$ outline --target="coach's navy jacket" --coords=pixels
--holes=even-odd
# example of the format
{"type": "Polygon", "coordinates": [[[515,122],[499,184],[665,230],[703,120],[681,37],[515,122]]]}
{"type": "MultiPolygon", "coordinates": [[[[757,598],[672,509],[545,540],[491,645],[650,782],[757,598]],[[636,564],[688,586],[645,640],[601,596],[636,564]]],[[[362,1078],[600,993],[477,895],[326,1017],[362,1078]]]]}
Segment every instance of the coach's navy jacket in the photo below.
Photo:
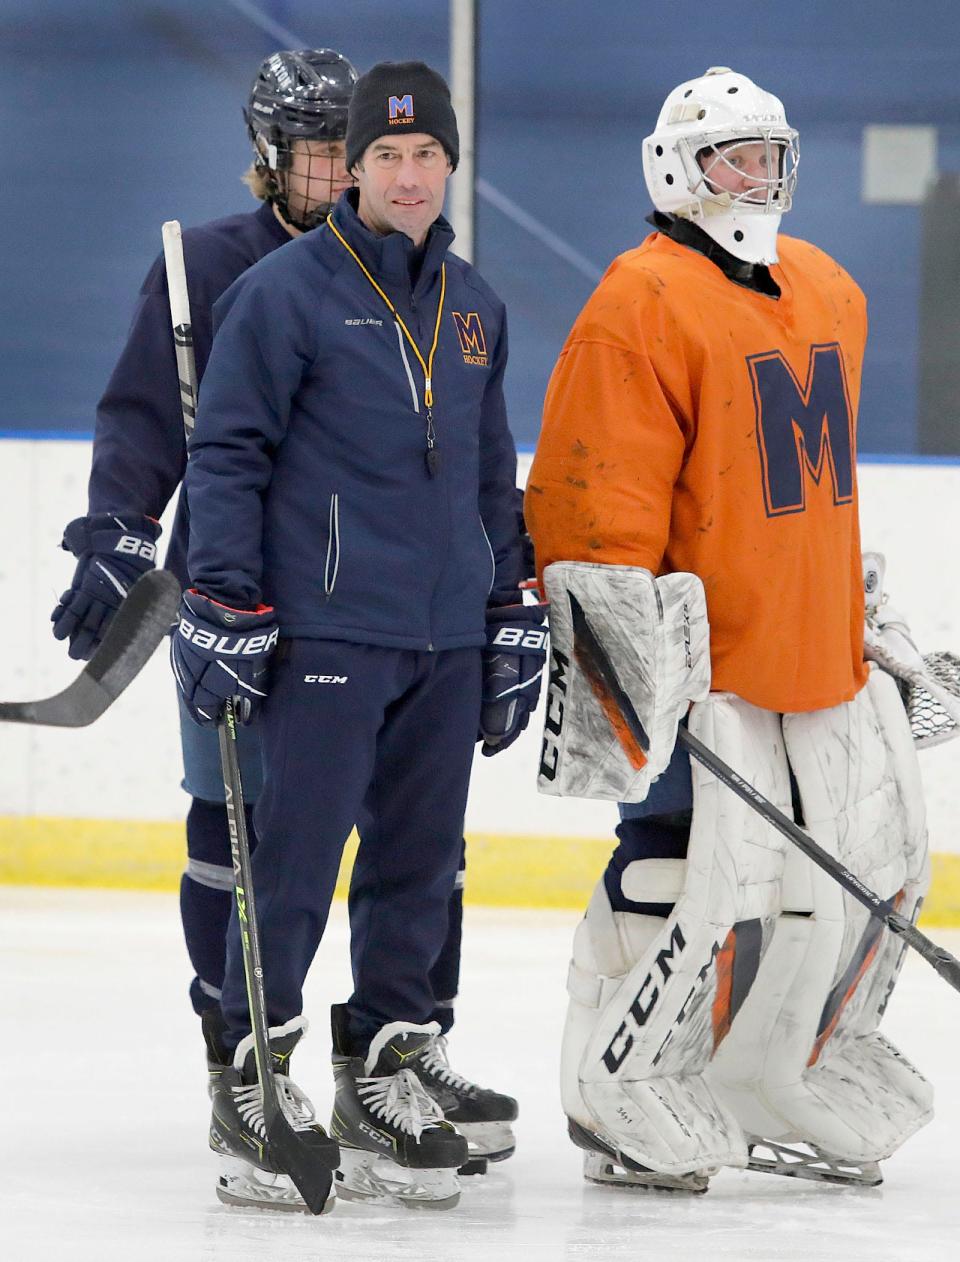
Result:
{"type": "Polygon", "coordinates": [[[411,288],[412,242],[401,232],[379,237],[359,222],[351,189],[335,207],[334,222],[398,310],[427,360],[440,296],[441,266],[446,261],[446,293],[433,374],[433,419],[440,464],[434,477],[428,472],[423,370],[382,298],[328,225],[315,230],[261,260],[233,284],[214,309],[215,329],[185,481],[191,519],[189,566],[191,582],[204,593],[237,608],[274,605],[284,636],[330,638],[423,651],[483,644],[486,605],[515,600],[520,559],[514,500],[516,456],[506,419],[502,382],[508,350],[504,306],[470,266],[447,251],[454,234],[442,218],[430,230],[415,286],[411,288]]]}

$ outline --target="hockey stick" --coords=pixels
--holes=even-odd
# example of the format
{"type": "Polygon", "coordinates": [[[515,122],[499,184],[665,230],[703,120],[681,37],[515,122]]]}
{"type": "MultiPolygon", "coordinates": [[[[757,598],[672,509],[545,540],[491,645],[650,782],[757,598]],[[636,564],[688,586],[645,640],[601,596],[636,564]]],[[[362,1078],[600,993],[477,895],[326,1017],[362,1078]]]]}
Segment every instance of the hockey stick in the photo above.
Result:
{"type": "MultiPolygon", "coordinates": [[[[322,1214],[331,1190],[333,1171],[320,1164],[283,1115],[272,1065],[259,937],[256,918],[249,845],[237,748],[237,700],[227,701],[224,715],[219,727],[219,743],[233,865],[235,895],[241,933],[243,959],[258,1079],[261,1091],[266,1138],[276,1165],[291,1178],[312,1214],[322,1214]]],[[[173,333],[175,342],[185,438],[188,446],[194,430],[197,401],[197,382],[187,284],[179,221],[164,222],[162,233],[173,333]]]]}
{"type": "Polygon", "coordinates": [[[193,339],[180,224],[176,219],[162,224],[162,238],[174,339],[185,437],[188,444],[193,433],[197,405],[198,387],[193,344],[193,339]]]}
{"type": "Polygon", "coordinates": [[[180,597],[179,583],[169,571],[153,570],[141,576],[127,594],[96,651],[76,680],[60,693],[41,700],[0,703],[0,721],[72,728],[87,726],[99,718],[142,669],[174,622],[180,597]]]}
{"type": "MultiPolygon", "coordinates": [[[[821,848],[808,834],[681,725],[677,740],[718,779],[792,842],[815,864],[834,879],[874,917],[916,950],[954,989],[960,991],[960,961],[926,937],[913,923],[867,887],[838,861],[821,848]]],[[[574,631],[574,653],[595,689],[599,689],[613,701],[634,739],[645,753],[649,748],[649,739],[635,708],[617,676],[612,661],[590,625],[582,607],[573,594],[568,592],[574,631]]]]}
{"type": "Polygon", "coordinates": [[[333,1172],[320,1164],[301,1137],[293,1130],[282,1111],[272,1068],[260,946],[237,746],[235,701],[229,700],[218,730],[233,864],[236,900],[241,932],[242,950],[258,1077],[261,1088],[265,1133],[270,1152],[278,1167],[290,1176],[310,1211],[316,1215],[322,1213],[330,1194],[333,1172]]]}

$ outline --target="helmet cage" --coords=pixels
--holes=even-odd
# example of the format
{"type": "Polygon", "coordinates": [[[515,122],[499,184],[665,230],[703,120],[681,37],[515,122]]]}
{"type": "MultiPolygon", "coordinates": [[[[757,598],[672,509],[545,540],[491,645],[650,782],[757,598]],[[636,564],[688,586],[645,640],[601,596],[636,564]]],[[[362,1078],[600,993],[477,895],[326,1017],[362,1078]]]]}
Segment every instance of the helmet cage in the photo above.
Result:
{"type": "Polygon", "coordinates": [[[329,139],[324,136],[292,136],[274,131],[271,136],[252,135],[255,150],[254,163],[266,186],[269,201],[275,205],[286,222],[305,232],[323,223],[344,188],[356,183],[348,172],[346,180],[335,174],[335,167],[344,165],[345,157],[311,153],[301,157],[301,169],[297,174],[303,189],[291,188],[290,174],[294,159],[294,146],[299,143],[305,148],[315,141],[344,144],[339,137],[329,139]]]}
{"type": "Polygon", "coordinates": [[[685,174],[689,192],[696,201],[689,209],[692,216],[732,210],[742,213],[763,214],[784,214],[791,208],[796,185],[799,161],[799,139],[796,130],[785,126],[753,126],[727,129],[721,134],[709,132],[678,137],[675,144],[685,174]],[[750,176],[750,187],[737,194],[718,188],[711,184],[709,173],[704,171],[699,160],[706,152],[734,173],[741,174],[726,155],[741,144],[764,144],[765,170],[777,173],[766,177],[750,176]]]}
{"type": "Polygon", "coordinates": [[[306,182],[307,194],[291,190],[289,178],[297,142],[345,142],[349,101],[358,75],[346,57],[327,49],[276,52],[262,63],[251,91],[250,100],[243,112],[254,153],[254,166],[266,185],[268,200],[275,204],[285,221],[304,231],[317,226],[328,214],[341,189],[353,180],[334,179],[331,157],[319,154],[307,156],[306,169],[297,171],[298,180],[306,182]]]}

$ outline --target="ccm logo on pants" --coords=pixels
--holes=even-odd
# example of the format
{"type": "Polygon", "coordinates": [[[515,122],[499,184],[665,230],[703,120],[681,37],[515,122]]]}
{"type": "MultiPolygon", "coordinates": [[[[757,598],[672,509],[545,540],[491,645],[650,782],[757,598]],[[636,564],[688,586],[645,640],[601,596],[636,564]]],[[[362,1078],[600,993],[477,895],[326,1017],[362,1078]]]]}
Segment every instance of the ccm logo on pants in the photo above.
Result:
{"type": "Polygon", "coordinates": [[[304,676],[304,683],[321,684],[345,684],[348,680],[348,676],[308,674],[304,676]]]}

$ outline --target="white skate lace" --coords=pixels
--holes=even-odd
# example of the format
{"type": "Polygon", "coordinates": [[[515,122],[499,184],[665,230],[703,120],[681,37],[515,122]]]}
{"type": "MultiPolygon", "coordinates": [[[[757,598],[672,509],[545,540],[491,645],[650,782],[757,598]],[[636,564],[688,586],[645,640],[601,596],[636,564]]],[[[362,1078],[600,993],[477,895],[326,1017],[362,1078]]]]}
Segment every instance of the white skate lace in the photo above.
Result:
{"type": "MultiPolygon", "coordinates": [[[[284,1075],[276,1075],[275,1080],[282,1112],[294,1131],[305,1131],[315,1124],[315,1111],[308,1097],[297,1085],[284,1075]]],[[[259,1082],[248,1086],[232,1088],[234,1100],[242,1120],[262,1138],[266,1138],[262,1098],[259,1082]]]]}
{"type": "Polygon", "coordinates": [[[468,1094],[477,1094],[481,1089],[475,1084],[466,1079],[450,1067],[447,1051],[447,1040],[442,1034],[431,1039],[419,1057],[419,1062],[429,1071],[437,1076],[442,1083],[457,1091],[468,1094]]]}
{"type": "Polygon", "coordinates": [[[358,1078],[356,1083],[359,1096],[370,1112],[418,1140],[426,1127],[444,1121],[443,1112],[425,1090],[414,1072],[408,1069],[402,1069],[388,1077],[358,1078]]]}

